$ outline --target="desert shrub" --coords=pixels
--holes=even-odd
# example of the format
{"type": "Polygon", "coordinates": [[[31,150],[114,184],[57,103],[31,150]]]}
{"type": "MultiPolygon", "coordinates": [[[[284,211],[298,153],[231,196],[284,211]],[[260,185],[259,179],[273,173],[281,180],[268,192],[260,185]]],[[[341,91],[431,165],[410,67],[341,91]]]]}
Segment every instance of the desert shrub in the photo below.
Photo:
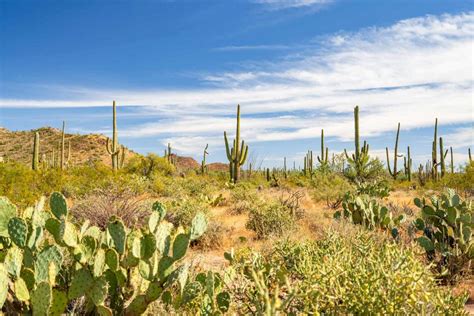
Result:
{"type": "Polygon", "coordinates": [[[471,269],[472,261],[474,258],[474,239],[471,232],[474,228],[474,208],[471,201],[464,201],[456,194],[454,190],[449,189],[446,194],[432,196],[429,200],[416,198],[415,203],[421,210],[421,217],[416,219],[414,223],[417,229],[423,231],[423,236],[417,238],[418,243],[423,247],[426,253],[428,260],[435,263],[435,268],[442,278],[448,281],[455,281],[461,275],[467,272],[471,269]]]}
{"type": "Polygon", "coordinates": [[[355,167],[349,164],[344,173],[345,176],[352,181],[361,183],[369,181],[377,181],[383,179],[387,179],[388,175],[384,165],[378,158],[373,158],[375,159],[370,159],[367,163],[360,167],[359,172],[355,169],[355,167]]]}
{"type": "Polygon", "coordinates": [[[446,173],[445,176],[436,181],[428,180],[423,188],[441,191],[447,188],[451,188],[456,190],[460,194],[462,194],[465,198],[469,198],[474,196],[474,161],[462,168],[460,172],[456,173],[446,173]]]}
{"type": "Polygon", "coordinates": [[[155,154],[149,154],[146,156],[135,156],[128,160],[124,167],[124,171],[127,173],[132,173],[149,178],[158,173],[164,175],[171,175],[175,170],[174,166],[168,162],[166,158],[160,157],[155,154]]]}
{"type": "Polygon", "coordinates": [[[285,189],[282,193],[278,200],[280,204],[286,208],[295,219],[300,219],[304,217],[305,210],[301,207],[301,201],[305,195],[304,191],[300,190],[296,190],[294,191],[290,189],[285,189]]]}
{"type": "Polygon", "coordinates": [[[449,290],[438,286],[431,271],[419,261],[415,249],[407,246],[401,246],[377,234],[357,229],[341,232],[332,230],[327,232],[321,240],[304,242],[283,242],[263,255],[246,250],[240,253],[226,255],[231,261],[230,275],[235,275],[230,286],[230,293],[233,300],[230,308],[238,314],[293,314],[366,315],[379,314],[383,315],[398,314],[402,315],[429,314],[464,314],[464,304],[466,296],[453,296],[449,290]]]}
{"type": "Polygon", "coordinates": [[[312,187],[312,196],[313,200],[317,202],[322,201],[326,202],[327,206],[334,209],[338,208],[342,202],[346,192],[353,190],[353,186],[342,176],[336,173],[329,172],[325,173],[318,172],[313,176],[312,187]]]}
{"type": "Polygon", "coordinates": [[[127,227],[132,227],[141,226],[149,215],[149,211],[144,202],[144,199],[137,196],[134,192],[129,189],[114,186],[104,189],[97,189],[83,198],[77,201],[71,211],[73,216],[76,220],[81,222],[87,220],[94,225],[103,228],[107,227],[108,219],[112,216],[116,216],[121,218],[127,227]]]}
{"type": "Polygon", "coordinates": [[[246,186],[238,185],[231,190],[230,195],[230,206],[229,210],[231,214],[242,214],[248,212],[254,204],[259,202],[260,198],[257,193],[255,189],[248,189],[246,186]]]}
{"type": "Polygon", "coordinates": [[[256,238],[261,239],[281,236],[294,228],[296,219],[293,215],[288,207],[279,202],[270,202],[268,203],[261,203],[252,206],[249,212],[248,220],[246,224],[246,228],[252,230],[256,233],[256,238]]]}
{"type": "Polygon", "coordinates": [[[167,203],[166,204],[168,211],[166,218],[167,220],[177,226],[181,225],[188,226],[197,213],[202,213],[206,214],[209,212],[207,204],[202,201],[198,199],[190,198],[186,198],[179,200],[174,200],[167,203]]]}
{"type": "Polygon", "coordinates": [[[348,220],[355,225],[361,225],[366,228],[371,230],[376,229],[390,230],[393,237],[398,237],[399,232],[398,229],[399,225],[405,220],[405,215],[401,214],[395,217],[388,209],[388,208],[382,205],[375,199],[367,195],[361,195],[359,196],[347,193],[342,204],[342,210],[339,210],[334,213],[334,218],[337,219],[343,218],[348,220]]]}
{"type": "Polygon", "coordinates": [[[202,235],[200,239],[195,241],[192,245],[197,249],[206,250],[218,249],[223,246],[223,242],[226,238],[226,236],[228,229],[218,222],[214,221],[209,221],[206,232],[202,235]]]}
{"type": "Polygon", "coordinates": [[[361,195],[368,195],[372,197],[384,198],[389,196],[390,189],[388,181],[384,180],[373,180],[375,181],[360,182],[356,183],[356,194],[361,195]]]}

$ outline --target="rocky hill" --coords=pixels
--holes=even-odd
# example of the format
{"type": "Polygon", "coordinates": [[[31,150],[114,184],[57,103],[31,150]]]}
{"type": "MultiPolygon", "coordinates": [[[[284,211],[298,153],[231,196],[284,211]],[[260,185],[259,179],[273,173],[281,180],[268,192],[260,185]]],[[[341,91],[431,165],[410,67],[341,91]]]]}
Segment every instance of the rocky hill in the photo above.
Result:
{"type": "MultiPolygon", "coordinates": [[[[50,127],[44,127],[28,131],[13,131],[0,127],[0,161],[17,161],[27,164],[31,164],[32,156],[33,144],[35,132],[38,132],[40,136],[40,160],[44,157],[49,161],[54,151],[56,157],[59,157],[59,151],[61,139],[61,130],[50,127]]],[[[107,137],[100,134],[87,134],[83,135],[65,133],[65,155],[67,159],[69,145],[70,143],[71,153],[68,164],[73,165],[99,161],[110,165],[110,157],[105,149],[107,137]]],[[[177,166],[179,170],[197,169],[200,168],[200,163],[190,157],[177,156],[173,155],[177,166]]],[[[220,163],[215,163],[208,165],[209,170],[215,170],[228,171],[228,165],[220,163]]],[[[127,148],[126,151],[126,161],[134,156],[140,155],[127,148]]]]}

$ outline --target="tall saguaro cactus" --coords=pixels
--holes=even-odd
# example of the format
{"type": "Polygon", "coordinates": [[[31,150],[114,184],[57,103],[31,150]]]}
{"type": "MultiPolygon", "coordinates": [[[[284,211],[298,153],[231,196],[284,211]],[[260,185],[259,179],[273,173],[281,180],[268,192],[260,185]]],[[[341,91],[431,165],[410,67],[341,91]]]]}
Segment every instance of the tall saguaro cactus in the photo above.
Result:
{"type": "Polygon", "coordinates": [[[125,156],[125,152],[124,147],[119,145],[118,140],[117,130],[116,115],[116,103],[117,102],[113,101],[113,132],[112,143],[110,143],[110,138],[107,138],[106,148],[108,153],[111,157],[112,163],[112,169],[115,171],[119,169],[123,166],[125,156]]]}
{"type": "Polygon", "coordinates": [[[390,165],[389,154],[389,150],[387,146],[386,148],[386,152],[387,164],[388,170],[391,176],[392,176],[395,180],[400,171],[397,171],[397,158],[402,156],[403,155],[398,155],[398,146],[400,127],[400,123],[398,123],[398,125],[396,137],[394,152],[394,158],[393,169],[393,173],[390,165]]]}
{"type": "Polygon", "coordinates": [[[410,153],[410,146],[408,146],[407,149],[407,157],[404,157],[404,164],[405,174],[407,177],[408,181],[411,181],[411,177],[412,159],[410,153]]]}
{"type": "Polygon", "coordinates": [[[34,138],[33,148],[32,165],[32,169],[34,170],[38,170],[39,168],[39,143],[40,139],[39,134],[40,133],[36,132],[34,138]]]}
{"type": "Polygon", "coordinates": [[[446,172],[446,166],[445,159],[447,155],[448,151],[449,150],[444,151],[443,144],[443,138],[441,137],[439,138],[440,154],[440,161],[441,177],[445,177],[444,176],[446,172]]]}
{"type": "Polygon", "coordinates": [[[437,149],[437,132],[438,120],[436,117],[435,121],[434,138],[432,144],[432,166],[431,175],[433,180],[437,180],[438,176],[438,172],[437,149]]]}
{"type": "Polygon", "coordinates": [[[324,145],[324,131],[322,128],[321,133],[321,156],[317,156],[317,159],[321,165],[322,166],[327,166],[328,162],[328,147],[325,148],[324,145]]]}
{"type": "Polygon", "coordinates": [[[451,145],[450,148],[450,165],[451,173],[454,174],[454,166],[453,151],[451,145]]]}
{"type": "Polygon", "coordinates": [[[201,165],[201,173],[204,174],[205,174],[207,169],[206,164],[206,156],[208,155],[207,148],[208,150],[208,145],[207,143],[203,153],[203,159],[201,165]]]}
{"type": "Polygon", "coordinates": [[[472,149],[468,148],[468,153],[469,163],[473,162],[472,161],[471,150],[472,149]]]}
{"type": "Polygon", "coordinates": [[[60,169],[63,170],[65,165],[65,121],[63,121],[61,137],[60,154],[60,169]]]}
{"type": "Polygon", "coordinates": [[[236,137],[231,148],[227,138],[227,134],[224,130],[224,137],[227,157],[229,161],[230,178],[232,182],[237,183],[240,177],[240,167],[244,164],[247,157],[248,151],[248,145],[245,145],[245,141],[240,142],[240,106],[238,104],[237,109],[236,137]]]}
{"type": "Polygon", "coordinates": [[[358,177],[362,175],[365,167],[369,161],[369,145],[364,141],[362,148],[360,147],[359,134],[359,108],[357,105],[354,109],[354,117],[355,137],[354,141],[355,145],[355,153],[349,156],[345,148],[344,151],[346,158],[349,163],[355,170],[358,177]]]}

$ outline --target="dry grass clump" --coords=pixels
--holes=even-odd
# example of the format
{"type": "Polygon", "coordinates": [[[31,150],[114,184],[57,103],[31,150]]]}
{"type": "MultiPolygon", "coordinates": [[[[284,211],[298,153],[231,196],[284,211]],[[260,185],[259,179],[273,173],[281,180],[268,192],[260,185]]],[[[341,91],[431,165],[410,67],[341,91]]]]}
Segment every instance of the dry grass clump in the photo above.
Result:
{"type": "Polygon", "coordinates": [[[127,227],[135,227],[143,224],[148,216],[149,212],[144,203],[144,199],[138,196],[128,188],[119,188],[115,186],[96,190],[82,199],[73,207],[71,211],[74,217],[79,220],[89,220],[92,224],[102,228],[106,227],[108,220],[111,216],[119,216],[127,227]]]}

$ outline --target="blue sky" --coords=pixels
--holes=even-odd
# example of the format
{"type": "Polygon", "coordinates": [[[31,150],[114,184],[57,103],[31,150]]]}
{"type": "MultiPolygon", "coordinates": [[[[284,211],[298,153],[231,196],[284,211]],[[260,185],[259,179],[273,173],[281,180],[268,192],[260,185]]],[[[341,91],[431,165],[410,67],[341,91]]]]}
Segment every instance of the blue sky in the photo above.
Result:
{"type": "Polygon", "coordinates": [[[30,129],[46,125],[59,127],[65,119],[70,132],[84,133],[97,132],[111,135],[110,105],[114,98],[119,106],[120,141],[140,153],[162,152],[166,143],[170,141],[179,153],[199,158],[205,144],[210,143],[210,161],[225,161],[222,130],[233,133],[235,126],[233,118],[237,102],[243,107],[242,132],[255,158],[267,166],[280,165],[284,155],[300,164],[306,149],[319,150],[320,129],[324,127],[330,152],[339,152],[345,147],[352,150],[352,109],[357,103],[361,108],[361,134],[370,142],[373,155],[384,157],[385,146],[393,147],[396,124],[401,121],[401,149],[410,145],[416,161],[423,161],[429,156],[434,118],[439,117],[441,134],[448,146],[453,146],[456,162],[467,159],[467,147],[473,147],[473,44],[474,24],[473,1],[353,1],[331,0],[141,1],[45,1],[1,0],[0,8],[0,126],[15,130],[30,129]]]}

